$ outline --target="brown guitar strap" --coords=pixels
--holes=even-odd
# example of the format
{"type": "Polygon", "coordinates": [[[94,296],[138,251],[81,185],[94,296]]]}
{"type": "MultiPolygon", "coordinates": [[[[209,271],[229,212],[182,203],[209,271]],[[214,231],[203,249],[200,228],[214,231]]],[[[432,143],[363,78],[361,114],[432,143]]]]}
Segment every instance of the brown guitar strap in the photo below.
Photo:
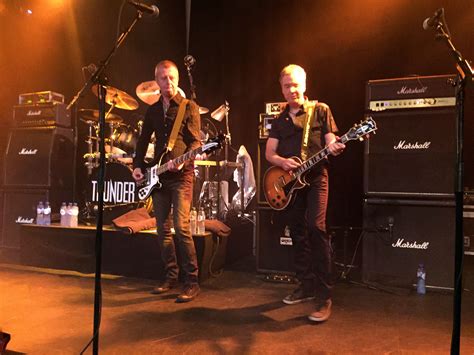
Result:
{"type": "Polygon", "coordinates": [[[166,148],[169,153],[173,148],[175,144],[176,140],[181,124],[183,120],[186,107],[189,100],[183,98],[179,106],[178,112],[168,141],[167,148],[166,148]]]}
{"type": "Polygon", "coordinates": [[[312,125],[313,125],[315,114],[314,114],[317,101],[318,100],[308,101],[305,107],[306,114],[303,126],[303,133],[301,147],[301,156],[303,161],[306,161],[308,158],[308,153],[309,137],[312,125]]]}

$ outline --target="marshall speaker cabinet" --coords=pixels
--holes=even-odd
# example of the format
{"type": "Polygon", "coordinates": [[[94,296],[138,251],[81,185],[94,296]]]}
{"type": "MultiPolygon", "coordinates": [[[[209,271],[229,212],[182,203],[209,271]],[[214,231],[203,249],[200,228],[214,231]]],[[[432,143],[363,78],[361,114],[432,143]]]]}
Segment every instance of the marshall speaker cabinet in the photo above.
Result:
{"type": "Polygon", "coordinates": [[[36,207],[39,201],[49,201],[53,212],[58,212],[62,201],[71,201],[73,191],[34,189],[5,190],[3,193],[3,202],[1,207],[2,211],[2,222],[0,240],[0,247],[20,248],[20,224],[30,224],[35,223],[36,213],[36,207]]]}
{"type": "Polygon", "coordinates": [[[269,207],[259,206],[257,214],[257,271],[264,273],[275,273],[290,274],[294,273],[293,251],[292,243],[290,235],[291,231],[289,229],[281,211],[274,211],[269,207]]]}
{"type": "Polygon", "coordinates": [[[454,287],[453,279],[454,270],[455,210],[454,201],[438,201],[367,199],[364,203],[363,272],[363,277],[365,282],[375,282],[386,285],[411,287],[416,281],[416,271],[419,264],[423,263],[427,272],[426,285],[433,287],[450,288],[454,287]]]}
{"type": "Polygon", "coordinates": [[[51,126],[46,127],[26,128],[18,128],[11,130],[5,155],[4,178],[4,188],[48,188],[64,190],[72,190],[72,186],[74,170],[73,161],[73,134],[71,129],[51,126]]]}
{"type": "Polygon", "coordinates": [[[456,102],[453,84],[455,77],[448,75],[443,76],[419,77],[369,81],[366,88],[366,109],[377,123],[378,132],[366,141],[364,160],[364,191],[367,197],[380,197],[444,199],[453,197],[455,188],[456,136],[456,102]]]}

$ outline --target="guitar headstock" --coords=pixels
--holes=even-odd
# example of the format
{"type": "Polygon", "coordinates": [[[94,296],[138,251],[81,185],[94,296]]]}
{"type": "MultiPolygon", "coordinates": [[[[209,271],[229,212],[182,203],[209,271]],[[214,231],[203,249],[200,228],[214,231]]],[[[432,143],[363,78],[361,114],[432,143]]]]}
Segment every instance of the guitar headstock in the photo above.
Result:
{"type": "Polygon", "coordinates": [[[357,139],[362,140],[367,137],[370,133],[375,132],[377,129],[376,123],[373,118],[370,116],[365,119],[365,120],[358,124],[356,124],[348,131],[346,135],[349,140],[355,140],[357,139]]]}
{"type": "Polygon", "coordinates": [[[222,145],[225,140],[225,136],[222,132],[220,134],[214,137],[207,140],[205,144],[201,147],[202,153],[210,153],[214,151],[214,150],[221,149],[222,145]]]}

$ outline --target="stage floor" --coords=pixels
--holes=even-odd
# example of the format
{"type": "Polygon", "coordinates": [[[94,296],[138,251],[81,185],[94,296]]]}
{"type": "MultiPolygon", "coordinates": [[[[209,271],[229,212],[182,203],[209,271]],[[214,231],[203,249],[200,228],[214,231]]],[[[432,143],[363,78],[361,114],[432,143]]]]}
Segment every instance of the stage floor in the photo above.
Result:
{"type": "MultiPolygon", "coordinates": [[[[452,294],[429,292],[423,297],[407,290],[394,294],[340,281],[335,287],[333,314],[329,321],[320,325],[311,324],[305,317],[314,309],[311,303],[287,306],[280,301],[294,285],[267,282],[253,272],[255,261],[251,258],[225,270],[220,277],[207,279],[202,285],[202,293],[195,301],[185,304],[174,303],[176,294],[156,296],[149,293],[154,281],[104,275],[102,319],[99,344],[101,353],[108,354],[191,354],[217,353],[249,354],[308,353],[331,354],[448,354],[450,347],[452,320],[452,294]]],[[[90,275],[6,264],[0,264],[0,329],[13,337],[7,348],[10,354],[24,353],[33,354],[78,354],[90,339],[93,327],[94,278],[90,275]]],[[[463,295],[461,354],[472,354],[474,350],[474,298],[472,292],[466,291],[463,295]]]]}

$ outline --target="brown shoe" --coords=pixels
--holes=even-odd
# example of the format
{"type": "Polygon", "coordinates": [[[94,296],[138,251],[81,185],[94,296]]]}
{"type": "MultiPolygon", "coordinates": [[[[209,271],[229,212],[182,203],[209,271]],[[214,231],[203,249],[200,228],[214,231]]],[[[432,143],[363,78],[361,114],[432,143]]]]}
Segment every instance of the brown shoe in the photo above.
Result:
{"type": "Polygon", "coordinates": [[[176,301],[177,303],[181,303],[188,302],[194,300],[199,293],[200,292],[200,288],[198,284],[191,284],[185,286],[182,293],[177,297],[176,301]]]}
{"type": "Polygon", "coordinates": [[[151,294],[161,294],[165,293],[169,291],[177,286],[177,280],[166,280],[158,286],[152,289],[151,294]]]}
{"type": "Polygon", "coordinates": [[[330,315],[331,315],[332,301],[333,300],[329,299],[325,301],[323,301],[317,305],[316,311],[312,313],[308,316],[309,321],[319,322],[323,322],[329,319],[330,315]]]}

